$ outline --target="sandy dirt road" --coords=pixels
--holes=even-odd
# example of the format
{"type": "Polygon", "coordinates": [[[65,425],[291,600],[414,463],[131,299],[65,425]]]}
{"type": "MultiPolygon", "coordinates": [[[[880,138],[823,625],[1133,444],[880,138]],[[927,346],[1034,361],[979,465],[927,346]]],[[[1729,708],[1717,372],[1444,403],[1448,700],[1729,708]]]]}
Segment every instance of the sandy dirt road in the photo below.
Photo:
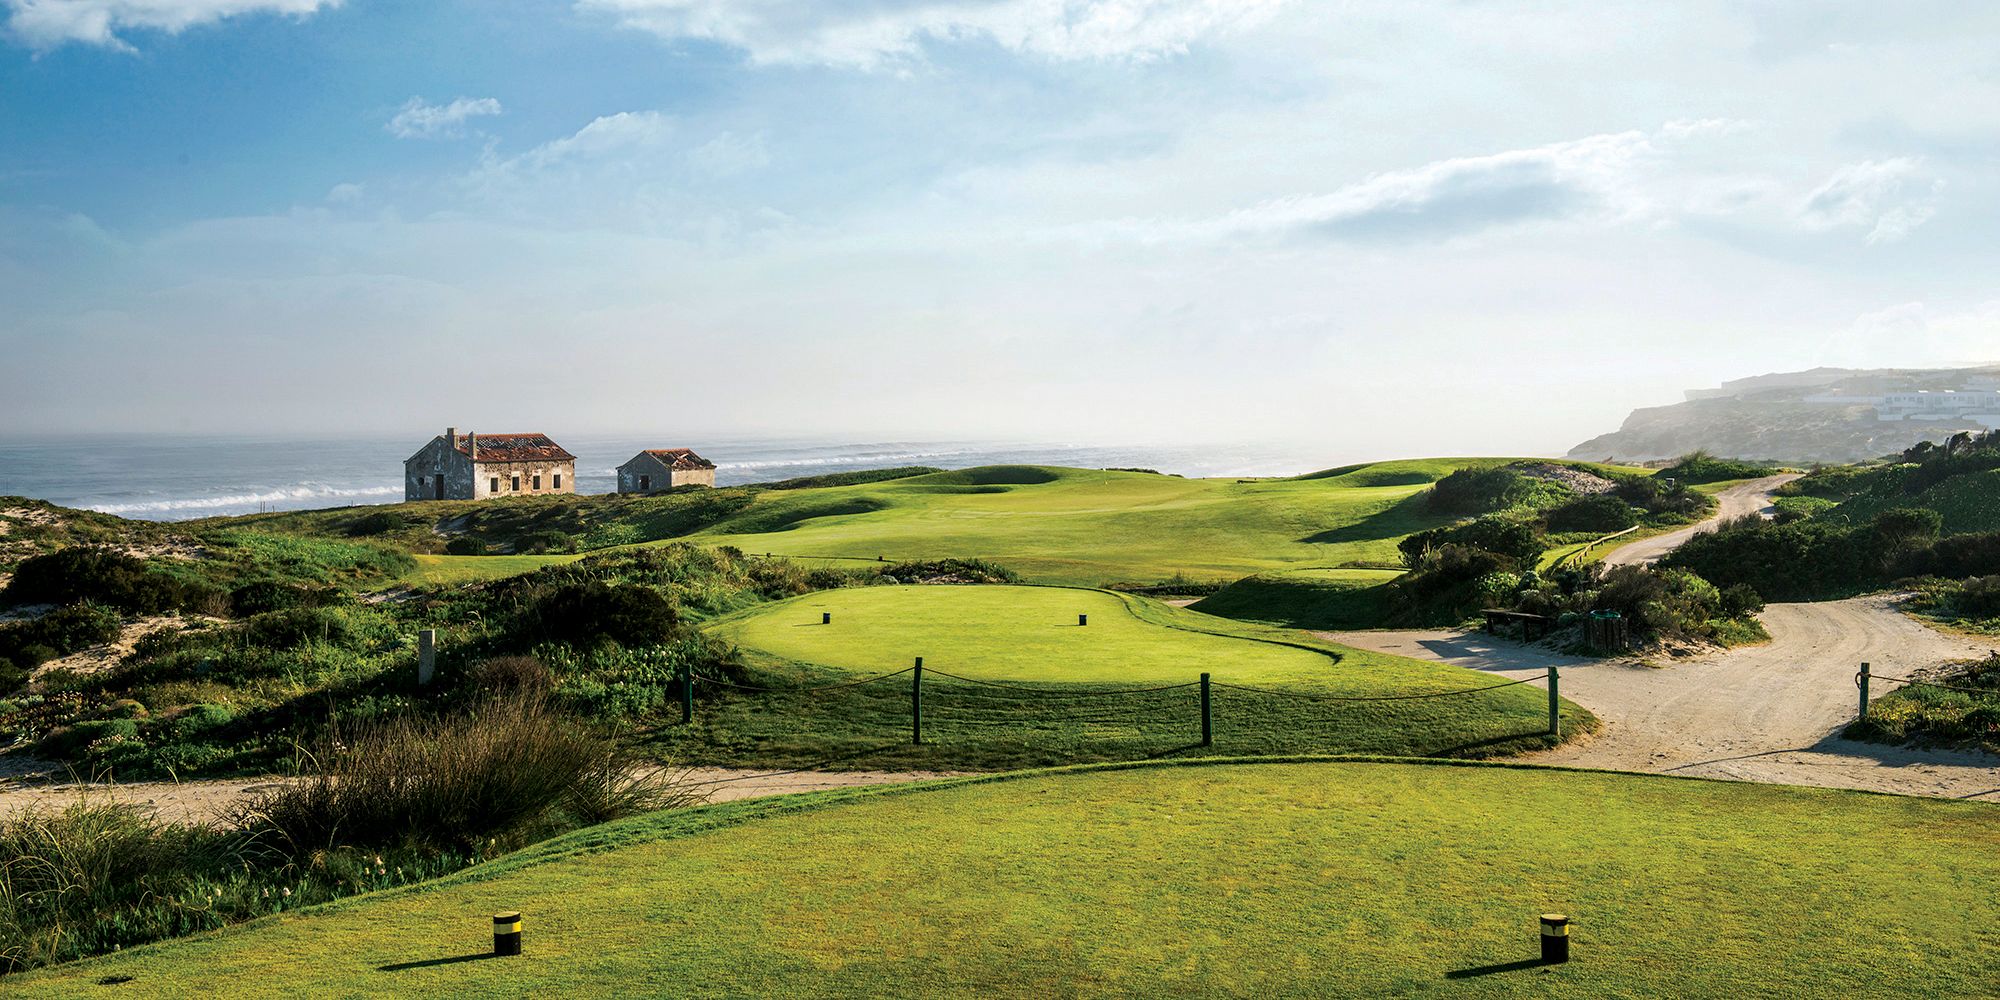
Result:
{"type": "Polygon", "coordinates": [[[1657,561],[1697,534],[1715,530],[1722,522],[1753,514],[1768,513],[1771,508],[1774,492],[1779,486],[1800,478],[1799,474],[1782,474],[1738,484],[1717,494],[1718,510],[1714,516],[1690,526],[1622,546],[1607,554],[1603,560],[1606,565],[1643,564],[1657,561]]]}
{"type": "MultiPolygon", "coordinates": [[[[1557,665],[1562,695],[1593,711],[1606,725],[1596,737],[1526,757],[1534,762],[1949,797],[2000,800],[2000,757],[1976,753],[1907,749],[1844,740],[1835,735],[1859,709],[1854,675],[1863,661],[1879,674],[1899,676],[1949,660],[1985,655],[1986,646],[1930,629],[1897,611],[1890,597],[1870,597],[1837,602],[1771,605],[1761,617],[1774,641],[1654,668],[1631,660],[1596,660],[1568,657],[1475,632],[1439,631],[1323,633],[1327,639],[1367,649],[1445,662],[1513,677],[1531,676],[1557,665]]],[[[1878,697],[1891,687],[1879,682],[1873,691],[1878,697]]]]}
{"type": "MultiPolygon", "coordinates": [[[[92,783],[55,778],[31,765],[14,766],[14,773],[0,780],[0,823],[33,808],[59,808],[78,800],[134,803],[147,807],[162,821],[225,824],[235,809],[267,791],[282,787],[283,777],[175,782],[92,783]]],[[[824,771],[791,772],[753,769],[693,768],[674,771],[678,781],[711,803],[790,793],[913,781],[953,776],[946,772],[824,771]]]]}

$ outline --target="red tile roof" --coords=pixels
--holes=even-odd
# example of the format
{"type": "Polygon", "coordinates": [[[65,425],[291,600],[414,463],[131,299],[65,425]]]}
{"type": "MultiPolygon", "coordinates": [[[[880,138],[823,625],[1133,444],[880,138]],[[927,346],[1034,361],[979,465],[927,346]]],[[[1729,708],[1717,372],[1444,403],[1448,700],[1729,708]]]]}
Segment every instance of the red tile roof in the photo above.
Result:
{"type": "Polygon", "coordinates": [[[671,449],[647,449],[644,453],[657,459],[663,464],[673,469],[682,470],[715,469],[715,464],[705,459],[686,448],[673,448],[671,449]]]}
{"type": "MultiPolygon", "coordinates": [[[[544,434],[535,433],[515,434],[492,434],[480,433],[476,435],[478,446],[477,461],[501,463],[543,461],[574,461],[575,457],[544,434]]],[[[471,455],[471,440],[475,435],[460,434],[453,443],[458,452],[471,455]]]]}

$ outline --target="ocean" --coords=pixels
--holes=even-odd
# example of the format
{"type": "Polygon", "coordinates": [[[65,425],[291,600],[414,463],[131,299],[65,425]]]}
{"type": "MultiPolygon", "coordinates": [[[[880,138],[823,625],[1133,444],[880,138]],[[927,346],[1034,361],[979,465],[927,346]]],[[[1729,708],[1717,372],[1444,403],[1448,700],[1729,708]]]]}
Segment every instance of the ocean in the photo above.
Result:
{"type": "MultiPolygon", "coordinates": [[[[139,436],[120,435],[0,439],[0,495],[17,495],[134,518],[167,521],[259,512],[401,502],[403,461],[429,439],[420,437],[139,436]]],[[[576,486],[581,493],[612,492],[616,467],[645,447],[688,446],[717,464],[717,485],[733,485],[852,470],[912,465],[960,468],[993,464],[1039,464],[1091,468],[1137,467],[1190,476],[1253,476],[1298,474],[1338,463],[1261,446],[1092,446],[955,442],[847,442],[801,439],[744,438],[661,442],[614,436],[559,435],[557,440],[577,456],[576,486]]]]}

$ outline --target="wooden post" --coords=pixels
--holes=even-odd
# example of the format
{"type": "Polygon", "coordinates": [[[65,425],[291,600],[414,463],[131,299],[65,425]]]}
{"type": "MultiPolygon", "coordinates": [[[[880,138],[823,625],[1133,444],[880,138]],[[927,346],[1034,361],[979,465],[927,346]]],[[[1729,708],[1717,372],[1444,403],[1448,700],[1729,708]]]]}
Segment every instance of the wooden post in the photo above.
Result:
{"type": "Polygon", "coordinates": [[[1201,746],[1212,746],[1211,685],[1209,673],[1203,672],[1200,677],[1201,739],[1201,746]]]}
{"type": "Polygon", "coordinates": [[[1871,664],[1864,662],[1861,666],[1856,679],[1859,692],[1859,703],[1858,720],[1863,721],[1867,720],[1870,698],[1871,664]]]}
{"type": "Polygon", "coordinates": [[[434,679],[436,662],[436,629],[423,629],[418,632],[418,661],[417,680],[419,686],[428,685],[434,679]]]}
{"type": "Polygon", "coordinates": [[[1559,669],[1552,663],[1548,669],[1548,700],[1549,734],[1559,739],[1560,733],[1559,669]]]}
{"type": "Polygon", "coordinates": [[[693,686],[694,682],[691,665],[683,667],[681,679],[681,696],[682,724],[691,724],[693,716],[693,686]]]}
{"type": "Polygon", "coordinates": [[[911,690],[912,740],[913,745],[922,745],[922,715],[921,686],[923,670],[923,657],[917,657],[915,661],[911,690]]]}

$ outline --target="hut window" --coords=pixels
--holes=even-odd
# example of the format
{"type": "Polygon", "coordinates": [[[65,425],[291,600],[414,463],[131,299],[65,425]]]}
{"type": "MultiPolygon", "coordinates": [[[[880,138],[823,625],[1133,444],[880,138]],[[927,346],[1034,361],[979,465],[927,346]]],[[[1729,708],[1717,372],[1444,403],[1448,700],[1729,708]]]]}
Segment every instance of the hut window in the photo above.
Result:
{"type": "Polygon", "coordinates": [[[559,474],[553,474],[553,481],[552,488],[558,490],[562,489],[562,476],[559,474]]]}
{"type": "Polygon", "coordinates": [[[500,491],[500,481],[498,477],[493,477],[490,479],[489,492],[496,493],[500,491]]]}
{"type": "Polygon", "coordinates": [[[521,480],[518,474],[510,477],[510,487],[511,491],[519,491],[521,487],[521,480]]]}
{"type": "Polygon", "coordinates": [[[650,490],[650,476],[643,474],[639,476],[639,490],[650,490]]]}
{"type": "Polygon", "coordinates": [[[541,481],[542,477],[539,475],[532,476],[532,489],[539,491],[541,488],[541,481]]]}

